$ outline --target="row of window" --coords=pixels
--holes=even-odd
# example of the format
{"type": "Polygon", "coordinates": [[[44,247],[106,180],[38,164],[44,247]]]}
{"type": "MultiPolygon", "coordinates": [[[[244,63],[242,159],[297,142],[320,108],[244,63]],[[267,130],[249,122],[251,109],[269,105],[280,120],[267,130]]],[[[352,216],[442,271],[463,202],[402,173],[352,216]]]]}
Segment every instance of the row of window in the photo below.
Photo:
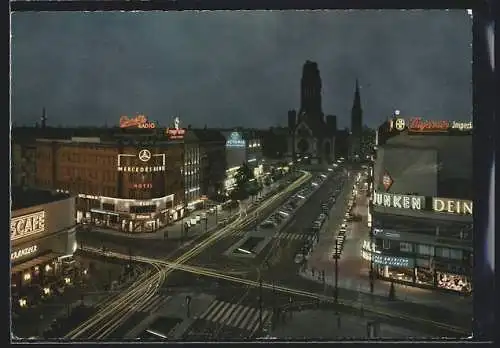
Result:
{"type": "Polygon", "coordinates": [[[434,256],[438,257],[451,259],[460,260],[464,259],[464,254],[463,250],[443,247],[436,247],[429,245],[395,241],[394,240],[382,239],[382,245],[383,249],[387,249],[398,250],[402,252],[411,253],[415,253],[420,255],[429,256],[434,256]]]}
{"type": "Polygon", "coordinates": [[[98,180],[106,182],[116,182],[117,178],[117,171],[99,171],[95,169],[85,168],[63,167],[59,167],[60,174],[64,177],[86,177],[93,180],[98,180]]]}
{"type": "Polygon", "coordinates": [[[115,165],[116,161],[116,156],[101,156],[85,154],[77,153],[61,153],[60,156],[61,161],[76,163],[90,163],[100,165],[104,165],[104,166],[108,165],[110,166],[115,165]]]}

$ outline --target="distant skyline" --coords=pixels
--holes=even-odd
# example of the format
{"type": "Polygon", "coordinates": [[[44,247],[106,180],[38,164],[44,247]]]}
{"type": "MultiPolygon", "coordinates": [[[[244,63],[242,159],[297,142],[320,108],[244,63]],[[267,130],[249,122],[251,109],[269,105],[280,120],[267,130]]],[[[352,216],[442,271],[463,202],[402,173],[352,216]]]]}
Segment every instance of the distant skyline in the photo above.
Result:
{"type": "Polygon", "coordinates": [[[327,10],[321,11],[104,12],[12,13],[12,121],[18,125],[32,125],[38,121],[45,106],[49,125],[117,125],[120,116],[141,113],[165,126],[177,115],[185,125],[219,127],[240,126],[262,128],[287,124],[287,110],[300,108],[300,79],[304,62],[309,59],[318,63],[322,80],[323,113],[337,115],[339,128],[349,127],[356,77],[360,82],[363,123],[371,127],[377,126],[398,109],[403,117],[419,116],[424,118],[469,121],[472,117],[472,20],[465,10],[405,10],[364,10],[350,11],[327,10]]]}

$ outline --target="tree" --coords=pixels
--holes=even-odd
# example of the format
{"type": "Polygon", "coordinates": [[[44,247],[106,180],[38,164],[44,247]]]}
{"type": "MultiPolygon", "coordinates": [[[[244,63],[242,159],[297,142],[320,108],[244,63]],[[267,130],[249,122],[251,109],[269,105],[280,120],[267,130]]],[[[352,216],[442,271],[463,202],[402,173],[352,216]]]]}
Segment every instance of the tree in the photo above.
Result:
{"type": "Polygon", "coordinates": [[[242,187],[252,179],[254,178],[253,172],[249,167],[247,163],[243,163],[240,167],[235,175],[236,182],[236,186],[238,187],[242,187]]]}

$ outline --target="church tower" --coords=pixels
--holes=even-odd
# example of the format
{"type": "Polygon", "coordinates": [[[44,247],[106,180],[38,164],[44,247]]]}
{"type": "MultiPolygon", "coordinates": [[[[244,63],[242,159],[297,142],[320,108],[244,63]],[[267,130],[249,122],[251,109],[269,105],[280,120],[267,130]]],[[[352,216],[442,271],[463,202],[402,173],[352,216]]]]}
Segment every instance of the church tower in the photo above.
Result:
{"type": "Polygon", "coordinates": [[[358,79],[356,79],[356,83],[354,99],[352,108],[351,113],[351,131],[354,136],[359,137],[361,136],[362,130],[362,110],[360,97],[360,93],[358,79]]]}
{"type": "Polygon", "coordinates": [[[317,63],[307,60],[303,67],[303,72],[301,82],[301,105],[299,115],[306,114],[309,119],[313,118],[323,120],[321,93],[322,84],[320,74],[317,63]]]}

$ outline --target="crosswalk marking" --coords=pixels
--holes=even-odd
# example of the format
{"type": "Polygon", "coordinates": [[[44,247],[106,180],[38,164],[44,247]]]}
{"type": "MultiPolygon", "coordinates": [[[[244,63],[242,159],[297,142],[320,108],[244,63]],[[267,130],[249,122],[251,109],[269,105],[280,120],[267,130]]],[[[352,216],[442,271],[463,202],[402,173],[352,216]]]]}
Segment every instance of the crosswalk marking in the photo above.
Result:
{"type": "Polygon", "coordinates": [[[231,304],[232,303],[225,303],[215,317],[214,317],[212,321],[218,322],[220,320],[218,320],[224,312],[231,304]]]}
{"type": "Polygon", "coordinates": [[[245,307],[244,309],[237,318],[234,323],[235,325],[235,326],[242,320],[245,315],[251,308],[252,307],[245,307]]]}
{"type": "MultiPolygon", "coordinates": [[[[264,327],[266,322],[266,321],[271,318],[267,318],[272,314],[269,312],[264,312],[262,316],[262,323],[264,327]]],[[[252,329],[250,330],[252,333],[253,334],[259,327],[260,322],[258,321],[257,321],[252,329]]]]}
{"type": "MultiPolygon", "coordinates": [[[[203,319],[205,319],[208,321],[211,321],[213,316],[217,313],[218,313],[219,308],[223,306],[224,304],[224,302],[219,302],[216,307],[217,308],[212,308],[214,309],[211,313],[208,309],[206,312],[208,315],[209,316],[203,319]]],[[[215,300],[214,303],[216,303],[215,300]]],[[[203,318],[203,314],[202,317],[203,318]]]]}
{"type": "Polygon", "coordinates": [[[143,307],[135,305],[132,308],[133,310],[146,313],[154,312],[158,310],[161,306],[171,298],[171,296],[162,296],[157,294],[143,307]]]}
{"type": "Polygon", "coordinates": [[[241,328],[243,328],[247,326],[249,320],[254,317],[254,316],[256,309],[257,308],[251,308],[250,312],[248,314],[241,323],[238,327],[241,328]]]}
{"type": "MultiPolygon", "coordinates": [[[[217,323],[226,326],[236,327],[240,329],[248,331],[252,333],[258,329],[260,325],[260,310],[256,308],[223,301],[215,300],[210,305],[197,319],[200,319],[217,323]]],[[[262,324],[271,319],[272,313],[270,310],[262,310],[262,324]]]]}

